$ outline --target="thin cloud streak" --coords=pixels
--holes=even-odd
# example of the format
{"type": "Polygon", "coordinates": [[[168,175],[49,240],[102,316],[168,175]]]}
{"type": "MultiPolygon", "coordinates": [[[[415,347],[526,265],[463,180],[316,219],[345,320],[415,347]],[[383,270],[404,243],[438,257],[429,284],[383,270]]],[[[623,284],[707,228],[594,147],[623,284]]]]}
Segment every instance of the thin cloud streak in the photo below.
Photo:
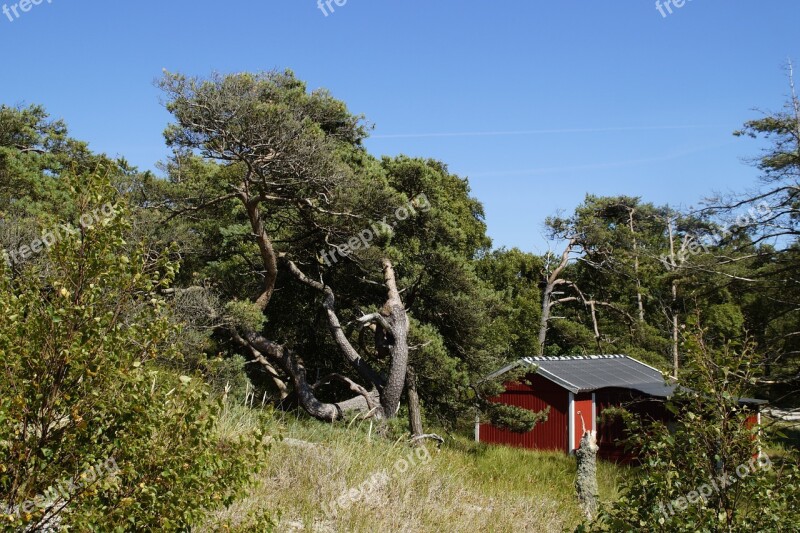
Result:
{"type": "Polygon", "coordinates": [[[588,170],[601,170],[656,163],[665,162],[731,145],[737,141],[731,141],[724,143],[700,147],[695,149],[687,150],[650,158],[635,159],[604,163],[598,163],[574,166],[562,167],[555,167],[508,171],[489,172],[469,173],[468,176],[473,178],[484,177],[505,177],[550,174],[588,170]]]}
{"type": "Polygon", "coordinates": [[[643,126],[621,127],[589,128],[548,129],[504,131],[464,132],[415,133],[373,135],[369,139],[388,139],[466,137],[497,136],[514,136],[548,134],[629,132],[638,131],[653,131],[703,129],[728,128],[728,126],[720,125],[678,125],[676,126],[643,126]]]}

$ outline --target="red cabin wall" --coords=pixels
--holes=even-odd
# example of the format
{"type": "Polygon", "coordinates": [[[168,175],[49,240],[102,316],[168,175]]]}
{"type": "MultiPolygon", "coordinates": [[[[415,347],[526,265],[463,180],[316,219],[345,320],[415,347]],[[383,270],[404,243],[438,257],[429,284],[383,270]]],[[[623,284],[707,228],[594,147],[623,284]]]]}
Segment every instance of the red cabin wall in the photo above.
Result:
{"type": "MultiPolygon", "coordinates": [[[[507,445],[526,448],[570,452],[578,448],[583,434],[582,418],[587,428],[597,431],[600,458],[615,462],[628,463],[637,461],[637,451],[626,450],[620,442],[626,437],[624,425],[620,419],[602,416],[606,408],[617,408],[623,406],[630,412],[646,420],[659,420],[669,424],[673,419],[663,401],[651,399],[629,389],[603,389],[595,392],[571,395],[569,391],[538,375],[528,375],[529,383],[507,383],[505,392],[489,401],[511,405],[537,412],[551,408],[548,420],[537,424],[531,432],[519,434],[483,423],[478,426],[478,438],[480,442],[507,445]],[[570,436],[570,402],[572,407],[572,431],[570,436]]],[[[760,422],[758,413],[754,414],[746,420],[747,427],[753,427],[760,422]]]]}
{"type": "Polygon", "coordinates": [[[615,462],[628,463],[637,460],[637,452],[627,449],[619,442],[626,438],[625,426],[619,418],[603,417],[603,411],[608,408],[618,408],[624,406],[627,411],[646,420],[658,420],[668,423],[673,419],[672,415],[668,412],[663,401],[646,398],[628,389],[604,389],[596,393],[597,438],[600,449],[599,456],[604,459],[615,462]]]}
{"type": "Polygon", "coordinates": [[[529,375],[530,384],[516,383],[506,383],[506,391],[489,401],[511,405],[537,412],[542,411],[550,406],[548,421],[538,423],[529,433],[520,434],[498,428],[488,424],[481,424],[479,428],[479,440],[486,443],[501,444],[533,449],[566,451],[568,440],[568,416],[569,392],[557,385],[537,375],[529,375]]]}
{"type": "Polygon", "coordinates": [[[579,393],[574,396],[574,419],[572,447],[570,451],[576,450],[580,447],[580,443],[583,436],[583,427],[585,423],[587,431],[595,429],[593,422],[593,408],[592,393],[579,393]]]}

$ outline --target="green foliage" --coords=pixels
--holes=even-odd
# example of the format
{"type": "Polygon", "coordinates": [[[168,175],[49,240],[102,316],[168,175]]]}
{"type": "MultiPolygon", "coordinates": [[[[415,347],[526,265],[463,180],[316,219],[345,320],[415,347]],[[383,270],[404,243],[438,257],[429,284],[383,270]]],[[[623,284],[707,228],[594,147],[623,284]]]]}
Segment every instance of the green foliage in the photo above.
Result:
{"type": "Polygon", "coordinates": [[[523,356],[538,354],[538,332],[535,326],[540,322],[542,297],[539,285],[542,277],[543,265],[541,258],[533,254],[523,252],[517,249],[506,250],[502,249],[480,257],[476,262],[476,269],[480,277],[490,285],[502,300],[504,319],[495,323],[494,327],[501,330],[498,335],[508,340],[507,356],[509,360],[523,356]]]}
{"type": "Polygon", "coordinates": [[[760,372],[758,360],[750,345],[729,345],[719,349],[708,346],[702,330],[687,340],[687,366],[682,382],[684,386],[667,404],[667,409],[675,415],[675,422],[667,426],[660,422],[650,422],[629,416],[625,416],[630,435],[630,444],[641,453],[642,465],[636,477],[624,486],[620,500],[608,506],[590,529],[596,531],[641,530],[670,532],[679,531],[785,531],[788,524],[796,523],[796,508],[800,500],[798,459],[793,453],[781,460],[759,457],[760,428],[752,428],[747,422],[754,412],[738,400],[748,394],[760,372]]]}
{"type": "Polygon", "coordinates": [[[122,173],[122,168],[116,168],[107,158],[93,154],[87,149],[87,143],[70,138],[65,122],[58,120],[51,120],[43,107],[34,105],[26,108],[16,108],[0,105],[0,215],[22,218],[50,213],[64,217],[73,216],[75,206],[69,199],[67,191],[59,181],[59,177],[66,174],[80,174],[101,169],[112,174],[122,173]]]}
{"type": "MultiPolygon", "coordinates": [[[[170,166],[169,184],[147,184],[169,207],[192,210],[192,218],[180,220],[202,244],[187,259],[179,284],[213,286],[234,325],[263,332],[271,339],[280,339],[301,354],[309,375],[353,371],[342,366],[338,347],[332,342],[320,303],[320,294],[288,276],[280,276],[262,320],[242,303],[256,298],[263,289],[263,254],[253,241],[250,216],[237,198],[228,197],[231,190],[248,190],[259,197],[264,228],[279,255],[293,259],[311,278],[323,280],[336,294],[337,313],[344,323],[376,309],[385,298],[374,286],[383,281],[381,258],[391,259],[411,317],[412,366],[419,377],[421,402],[443,423],[454,424],[475,402],[472,384],[501,365],[510,354],[502,329],[506,311],[497,294],[478,277],[473,262],[490,247],[481,203],[471,197],[468,181],[450,173],[442,162],[405,157],[374,159],[360,145],[365,135],[361,117],[350,114],[344,104],[323,91],[311,92],[290,71],[196,78],[167,74],[161,82],[176,122],[166,130],[167,142],[178,151],[170,166]],[[346,243],[367,231],[372,241],[348,257],[325,263],[322,256],[336,245],[346,243]],[[252,149],[228,151],[228,137],[252,149]]],[[[386,372],[389,364],[364,346],[364,337],[350,328],[347,333],[373,367],[386,372]]],[[[241,349],[219,338],[219,344],[210,348],[216,353],[241,349]]],[[[270,379],[256,370],[251,374],[258,382],[270,379]]],[[[320,394],[338,393],[333,386],[320,394]]]]}
{"type": "Polygon", "coordinates": [[[251,302],[234,300],[227,303],[225,307],[226,314],[229,320],[233,323],[234,327],[238,328],[243,331],[260,331],[266,321],[266,318],[261,310],[251,302]]]}
{"type": "Polygon", "coordinates": [[[489,412],[491,422],[494,426],[506,429],[516,433],[526,433],[532,430],[538,422],[546,422],[550,411],[549,407],[544,411],[540,412],[536,412],[510,405],[502,404],[493,404],[489,412]]]}
{"type": "MultiPolygon", "coordinates": [[[[744,328],[745,320],[741,307],[731,303],[713,305],[706,309],[705,314],[709,324],[706,335],[708,338],[712,338],[718,341],[726,339],[736,338],[744,328]]],[[[691,318],[687,322],[691,327],[693,320],[691,318]]]]}
{"type": "Polygon", "coordinates": [[[119,468],[109,486],[69,506],[64,520],[80,530],[107,530],[113,527],[138,530],[145,528],[166,531],[181,531],[201,518],[206,510],[230,505],[235,498],[240,496],[260,455],[260,431],[228,441],[218,439],[216,428],[222,404],[220,399],[212,400],[205,385],[185,377],[177,378],[168,373],[138,369],[132,373],[130,381],[116,393],[124,398],[123,405],[111,414],[117,426],[111,452],[119,468]],[[137,408],[133,410],[128,402],[136,402],[137,408]]]}
{"type": "Polygon", "coordinates": [[[258,434],[222,443],[214,435],[220,404],[210,400],[207,387],[186,376],[177,377],[155,363],[180,358],[169,342],[175,328],[158,293],[169,286],[177,269],[167,258],[145,252],[144,243],[132,247],[125,240],[129,231],[127,211],[106,179],[97,174],[62,177],[59,183],[77,218],[71,221],[77,228],[79,217],[112,202],[116,216],[82,228],[42,251],[43,262],[30,264],[14,273],[3,267],[0,281],[0,414],[0,501],[10,507],[1,527],[11,530],[55,521],[80,530],[185,530],[204,509],[229,502],[249,476],[249,467],[258,455],[258,434]],[[113,461],[115,469],[91,483],[84,478],[91,465],[113,461]],[[75,485],[56,500],[40,498],[63,483],[75,485]],[[35,499],[39,506],[26,505],[35,499]]]}
{"type": "Polygon", "coordinates": [[[230,402],[240,403],[244,402],[248,384],[247,375],[244,370],[245,362],[241,356],[235,355],[229,357],[207,357],[196,363],[206,382],[216,395],[227,395],[230,402]]]}
{"type": "Polygon", "coordinates": [[[585,324],[585,317],[580,315],[575,316],[571,319],[557,319],[552,321],[552,330],[549,334],[548,340],[548,344],[545,348],[545,355],[550,356],[573,355],[577,353],[593,353],[597,351],[593,333],[590,329],[590,325],[585,324]]]}

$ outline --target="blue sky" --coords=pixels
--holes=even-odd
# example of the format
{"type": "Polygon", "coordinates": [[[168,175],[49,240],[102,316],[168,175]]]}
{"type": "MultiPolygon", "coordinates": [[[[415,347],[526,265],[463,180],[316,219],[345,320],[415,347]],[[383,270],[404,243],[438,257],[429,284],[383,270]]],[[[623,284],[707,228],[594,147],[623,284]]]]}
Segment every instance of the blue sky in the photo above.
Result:
{"type": "MultiPolygon", "coordinates": [[[[291,68],[313,88],[326,87],[376,126],[368,147],[374,155],[402,153],[444,160],[452,171],[469,178],[474,194],[486,205],[488,229],[497,246],[516,246],[529,251],[545,251],[542,221],[559,210],[571,211],[587,193],[636,195],[654,203],[688,207],[715,191],[742,190],[755,185],[758,173],[744,161],[760,153],[760,143],[730,135],[745,121],[780,107],[789,88],[783,68],[790,57],[800,62],[800,42],[797,38],[800,4],[797,0],[692,0],[663,18],[651,0],[605,1],[350,0],[325,17],[314,0],[158,1],[47,0],[12,20],[0,13],[0,103],[41,103],[55,116],[67,120],[74,136],[89,141],[95,150],[122,156],[146,170],[167,156],[161,133],[169,120],[153,82],[164,69],[194,74],[291,68]]],[[[11,8],[18,0],[0,0],[11,8]]]]}

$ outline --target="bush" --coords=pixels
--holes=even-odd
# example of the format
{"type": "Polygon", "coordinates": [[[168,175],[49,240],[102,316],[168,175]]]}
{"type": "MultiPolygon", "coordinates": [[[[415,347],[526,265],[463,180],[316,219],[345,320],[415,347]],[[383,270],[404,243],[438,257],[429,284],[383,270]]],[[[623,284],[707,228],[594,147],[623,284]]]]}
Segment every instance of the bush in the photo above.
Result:
{"type": "Polygon", "coordinates": [[[171,283],[176,268],[168,260],[156,259],[128,245],[124,237],[128,232],[126,206],[116,203],[111,216],[80,226],[80,217],[114,203],[114,191],[101,177],[87,176],[77,192],[78,180],[64,182],[76,206],[75,230],[40,252],[43,260],[15,272],[0,266],[0,517],[5,530],[40,530],[43,524],[69,526],[81,531],[136,530],[185,530],[204,509],[228,503],[249,477],[249,466],[258,460],[260,438],[256,433],[231,442],[219,442],[214,433],[221,404],[210,401],[207,387],[192,377],[175,375],[155,362],[179,358],[175,349],[167,343],[174,327],[158,294],[171,283]]]}
{"type": "Polygon", "coordinates": [[[492,404],[489,410],[491,425],[517,433],[526,433],[532,430],[537,423],[544,422],[548,419],[550,410],[549,406],[545,411],[539,412],[535,412],[515,406],[502,404],[492,404]]]}
{"type": "Polygon", "coordinates": [[[245,370],[245,360],[238,353],[229,357],[205,358],[199,364],[202,373],[206,381],[215,393],[221,396],[227,394],[228,402],[240,404],[246,400],[246,395],[249,389],[249,382],[245,370]]]}
{"type": "Polygon", "coordinates": [[[683,388],[667,403],[667,408],[675,414],[675,422],[669,427],[660,422],[648,422],[625,416],[630,433],[630,442],[640,453],[643,463],[637,475],[624,485],[619,501],[604,509],[596,523],[584,527],[594,531],[621,531],[640,530],[665,532],[796,531],[796,510],[800,502],[800,473],[796,458],[788,454],[780,464],[761,454],[759,428],[751,428],[746,421],[755,412],[740,404],[739,399],[747,396],[760,371],[759,356],[748,346],[725,345],[720,349],[710,348],[701,331],[688,340],[685,370],[681,380],[683,388]]]}

